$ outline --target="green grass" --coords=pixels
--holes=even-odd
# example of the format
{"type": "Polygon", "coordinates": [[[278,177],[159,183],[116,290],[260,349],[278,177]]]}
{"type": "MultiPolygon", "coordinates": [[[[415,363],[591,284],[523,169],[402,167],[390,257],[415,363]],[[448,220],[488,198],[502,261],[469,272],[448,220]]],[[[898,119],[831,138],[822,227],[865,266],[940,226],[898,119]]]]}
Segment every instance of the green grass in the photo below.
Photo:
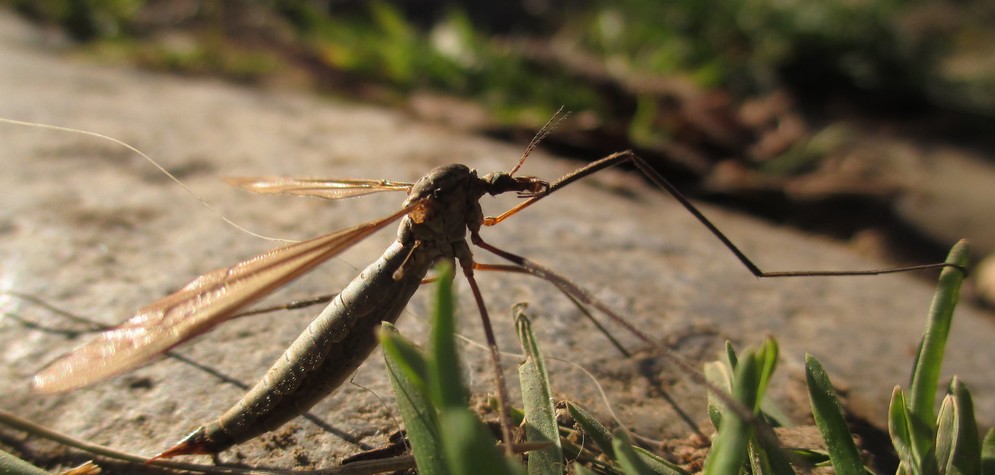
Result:
{"type": "MultiPolygon", "coordinates": [[[[625,431],[606,428],[583,408],[571,402],[564,404],[573,423],[557,425],[551,396],[553,392],[539,345],[532,335],[529,321],[522,306],[515,310],[519,338],[526,356],[519,368],[523,396],[526,443],[531,450],[523,461],[505,458],[495,438],[465,405],[469,397],[460,376],[452,330],[452,298],[447,269],[440,279],[432,338],[428,351],[422,352],[387,327],[382,335],[388,366],[418,466],[425,473],[464,473],[485,459],[492,473],[524,473],[551,475],[565,473],[570,460],[573,473],[643,474],[686,475],[687,471],[633,443],[625,431]],[[589,443],[582,447],[572,442],[580,433],[589,443]]],[[[795,467],[832,466],[837,474],[861,475],[872,472],[865,466],[829,377],[814,356],[806,356],[806,376],[813,417],[828,449],[823,451],[805,447],[782,449],[772,429],[782,422],[778,411],[764,401],[778,358],[778,344],[770,337],[757,349],[739,355],[728,345],[724,361],[706,364],[705,375],[714,387],[726,391],[730,397],[709,396],[709,415],[718,432],[704,465],[704,474],[795,474],[795,467]]],[[[960,242],[952,250],[947,262],[961,267],[944,269],[928,315],[919,354],[913,365],[909,394],[896,386],[888,418],[893,443],[902,463],[897,474],[995,474],[995,430],[980,439],[969,392],[962,380],[954,377],[936,415],[933,411],[943,353],[967,259],[967,246],[960,242]]]]}
{"type": "Polygon", "coordinates": [[[536,127],[560,107],[594,116],[604,131],[627,133],[630,144],[648,147],[668,143],[683,127],[667,119],[667,98],[627,83],[637,78],[694,85],[701,92],[718,89],[740,98],[762,95],[787,85],[800,90],[811,89],[823,96],[831,91],[903,105],[926,104],[993,117],[995,105],[989,94],[995,71],[985,58],[994,35],[983,19],[994,10],[981,0],[942,5],[888,0],[875,2],[750,0],[706,2],[639,0],[596,0],[574,5],[566,15],[557,9],[538,13],[520,12],[501,23],[479,5],[424,2],[417,11],[405,3],[382,0],[351,5],[291,1],[255,2],[200,2],[173,17],[144,0],[0,0],[28,17],[57,26],[99,54],[128,58],[150,67],[190,74],[216,74],[242,81],[261,81],[293,71],[311,75],[313,84],[330,81],[345,91],[381,86],[380,98],[400,102],[414,90],[431,90],[468,99],[484,108],[500,125],[536,127]],[[949,21],[922,24],[933,8],[949,21]]]}
{"type": "MultiPolygon", "coordinates": [[[[515,307],[517,333],[525,356],[519,367],[524,410],[511,415],[516,424],[524,425],[524,440],[512,444],[518,455],[509,457],[493,431],[469,406],[470,395],[463,377],[456,341],[451,267],[440,267],[429,345],[424,351],[402,337],[392,325],[384,324],[380,336],[389,375],[419,473],[460,475],[465,473],[558,475],[563,473],[688,475],[689,471],[632,442],[630,435],[621,429],[611,430],[571,401],[554,405],[552,382],[546,367],[540,343],[534,338],[524,306],[515,307]]],[[[831,466],[837,474],[860,475],[868,473],[828,374],[814,357],[806,356],[805,373],[813,417],[828,450],[805,447],[783,448],[772,430],[783,422],[783,416],[764,399],[780,353],[775,339],[767,338],[758,349],[738,353],[728,344],[723,360],[706,364],[704,373],[714,391],[709,395],[708,414],[717,432],[704,466],[704,474],[792,474],[798,467],[831,466]]],[[[968,257],[967,246],[962,242],[954,246],[946,262],[956,266],[943,269],[927,319],[908,391],[896,385],[888,415],[888,427],[900,464],[897,475],[995,475],[995,428],[980,437],[969,389],[960,377],[953,377],[937,410],[935,391],[939,386],[939,371],[968,257]]],[[[0,471],[15,473],[40,473],[29,465],[0,452],[0,471]]],[[[114,453],[102,453],[105,457],[120,458],[114,453]]]]}

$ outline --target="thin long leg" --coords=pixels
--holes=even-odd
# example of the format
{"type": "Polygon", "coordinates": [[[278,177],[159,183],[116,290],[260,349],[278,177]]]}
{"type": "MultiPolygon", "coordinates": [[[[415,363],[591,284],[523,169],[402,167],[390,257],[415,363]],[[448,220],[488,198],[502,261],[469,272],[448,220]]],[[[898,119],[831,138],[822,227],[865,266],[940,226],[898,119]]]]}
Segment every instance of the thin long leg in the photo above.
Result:
{"type": "Polygon", "coordinates": [[[283,304],[267,307],[258,308],[249,310],[236,314],[231,318],[237,318],[285,310],[293,310],[321,304],[326,304],[332,301],[338,294],[328,294],[306,299],[298,300],[283,304]]]}
{"type": "MultiPolygon", "coordinates": [[[[576,305],[581,312],[612,344],[623,356],[628,357],[632,355],[611,333],[580,301],[571,294],[565,291],[561,288],[557,287],[567,298],[576,305]]],[[[475,262],[473,266],[475,270],[496,271],[531,274],[527,269],[516,265],[484,264],[475,262]]]]}
{"type": "MultiPolygon", "coordinates": [[[[306,299],[293,301],[283,304],[267,307],[257,308],[236,314],[231,318],[236,318],[261,314],[284,310],[291,310],[309,307],[310,306],[329,303],[337,294],[329,294],[306,299]]],[[[103,331],[111,328],[114,326],[102,324],[80,317],[58,308],[36,297],[26,294],[14,291],[5,291],[4,294],[8,294],[43,307],[73,321],[82,322],[95,327],[93,331],[103,331]]]]}
{"type": "Polygon", "coordinates": [[[113,327],[110,325],[104,324],[62,309],[41,299],[33,295],[13,290],[0,291],[0,295],[9,295],[21,300],[23,300],[46,309],[73,322],[84,324],[90,327],[82,332],[90,332],[103,331],[113,327]]]}
{"type": "MultiPolygon", "coordinates": [[[[10,295],[46,309],[73,322],[84,324],[92,328],[83,332],[104,331],[114,326],[101,323],[58,307],[30,294],[11,290],[0,291],[0,295],[10,295]]],[[[221,382],[243,390],[250,389],[247,384],[212,367],[197,361],[174,351],[167,351],[164,356],[188,365],[216,378],[221,382]]],[[[277,306],[252,310],[236,316],[245,316],[285,309],[297,309],[330,301],[336,295],[327,295],[305,300],[300,300],[277,306]]],[[[359,441],[350,435],[346,434],[330,425],[320,417],[310,412],[304,412],[302,416],[324,430],[334,434],[351,443],[362,446],[359,441]]],[[[25,324],[31,324],[27,320],[20,319],[25,324]]]]}
{"type": "Polygon", "coordinates": [[[625,328],[635,336],[646,343],[652,345],[657,345],[656,341],[598,300],[588,291],[552,270],[522,256],[498,248],[484,241],[477,232],[471,232],[471,240],[474,244],[503,258],[517,265],[526,272],[541,278],[550,282],[563,291],[573,296],[578,300],[597,309],[625,328]]]}
{"type": "MultiPolygon", "coordinates": [[[[702,373],[697,370],[688,362],[649,336],[598,299],[590,292],[574,283],[564,276],[538,263],[513,253],[498,248],[486,242],[480,237],[478,232],[471,232],[471,241],[476,245],[518,265],[528,273],[541,278],[551,283],[567,294],[607,315],[610,319],[622,326],[638,338],[659,351],[668,359],[676,364],[687,374],[691,376],[694,380],[714,393],[743,420],[751,423],[756,419],[751,411],[733,399],[728,393],[709,382],[702,373]]],[[[491,351],[497,351],[495,346],[491,351]]]]}
{"type": "Polygon", "coordinates": [[[521,273],[528,274],[528,271],[518,266],[514,265],[492,264],[486,264],[474,262],[473,267],[475,270],[490,271],[502,272],[521,273]]]}
{"type": "MultiPolygon", "coordinates": [[[[729,393],[708,381],[702,373],[697,370],[687,361],[663,345],[652,339],[595,297],[591,293],[554,271],[524,257],[508,252],[489,244],[482,240],[477,232],[471,232],[471,240],[474,244],[514,263],[527,272],[550,282],[569,296],[601,311],[661,353],[664,357],[678,366],[696,382],[706,388],[719,399],[740,418],[748,424],[757,424],[757,418],[753,411],[733,398],[729,393]]],[[[757,434],[775,444],[780,445],[776,438],[761,429],[757,434]]],[[[491,345],[492,357],[500,371],[500,366],[497,362],[497,345],[491,345]]],[[[475,292],[475,296],[480,303],[479,292],[475,292]]],[[[475,284],[471,279],[471,287],[475,289],[475,284]]]]}
{"type": "MultiPolygon", "coordinates": [[[[528,272],[520,267],[512,265],[494,264],[485,264],[473,262],[471,267],[475,270],[487,271],[506,272],[528,274],[528,272]]],[[[431,277],[422,278],[421,285],[432,283],[438,281],[438,276],[431,276],[431,277]]]]}
{"type": "Polygon", "coordinates": [[[551,183],[545,191],[525,201],[496,217],[485,217],[483,225],[492,226],[517,213],[559,189],[577,180],[609,167],[625,162],[631,162],[649,179],[656,185],[666,191],[722,242],[755,277],[763,278],[818,276],[848,276],[875,275],[905,272],[917,270],[951,267],[957,268],[966,274],[966,269],[956,265],[947,263],[937,263],[880,269],[833,271],[763,271],[751,260],[695,206],[673,185],[643,159],[631,151],[622,151],[604,157],[574,171],[551,183]]]}
{"type": "Polygon", "coordinates": [[[632,355],[621,343],[599,320],[594,317],[590,310],[586,307],[575,297],[561,288],[557,287],[581,312],[609,341],[626,359],[632,356],[632,355]]]}
{"type": "Polygon", "coordinates": [[[496,217],[484,217],[483,226],[493,226],[540,200],[559,189],[581,178],[623,162],[628,159],[627,153],[632,152],[618,152],[590,163],[562,177],[549,185],[545,191],[526,200],[496,217]]]}
{"type": "Polygon", "coordinates": [[[461,267],[464,275],[469,284],[480,314],[493,366],[500,410],[500,424],[506,452],[509,456],[513,455],[512,449],[513,441],[511,433],[509,397],[500,360],[500,354],[489,316],[484,303],[482,295],[474,277],[472,264],[466,266],[461,260],[461,267]]]}

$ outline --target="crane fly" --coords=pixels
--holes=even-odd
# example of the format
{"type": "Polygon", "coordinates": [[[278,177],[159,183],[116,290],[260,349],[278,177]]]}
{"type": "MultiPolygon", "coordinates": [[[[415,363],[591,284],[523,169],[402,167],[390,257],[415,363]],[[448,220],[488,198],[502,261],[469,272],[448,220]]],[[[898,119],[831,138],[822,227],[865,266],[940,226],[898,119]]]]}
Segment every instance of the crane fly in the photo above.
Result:
{"type": "MultiPolygon", "coordinates": [[[[371,180],[262,177],[229,179],[230,184],[258,193],[275,193],[338,199],[390,191],[402,191],[408,194],[400,210],[388,216],[302,242],[285,245],[230,267],[207,272],[181,289],[140,309],[133,317],[48,365],[33,378],[34,389],[41,392],[69,391],[104,380],[157,360],[171,349],[235,317],[241,310],[399,219],[397,238],[378,259],[364,270],[337,295],[244,397],[215,421],[206,424],[156,458],[190,454],[213,454],[275,429],[309,409],[347,379],[376,347],[375,329],[382,321],[395,322],[436,261],[457,261],[468,282],[481,316],[495,374],[502,419],[506,421],[508,399],[489,317],[474,276],[474,270],[499,270],[526,273],[541,277],[575,299],[597,309],[647,343],[660,349],[660,345],[581,287],[545,266],[487,243],[479,234],[482,227],[495,225],[578,179],[623,162],[631,163],[674,198],[717,237],[756,277],[868,275],[941,267],[943,263],[863,271],[763,272],[670,183],[632,151],[619,152],[596,160],[550,183],[535,177],[514,175],[549,129],[547,124],[530,144],[513,170],[482,175],[464,165],[454,164],[436,168],[414,183],[371,180]],[[497,217],[485,217],[478,201],[486,194],[496,195],[514,192],[525,200],[497,217]],[[504,265],[481,265],[472,258],[471,243],[512,263],[504,265]]],[[[501,424],[505,440],[511,440],[509,424],[501,424]]]]}

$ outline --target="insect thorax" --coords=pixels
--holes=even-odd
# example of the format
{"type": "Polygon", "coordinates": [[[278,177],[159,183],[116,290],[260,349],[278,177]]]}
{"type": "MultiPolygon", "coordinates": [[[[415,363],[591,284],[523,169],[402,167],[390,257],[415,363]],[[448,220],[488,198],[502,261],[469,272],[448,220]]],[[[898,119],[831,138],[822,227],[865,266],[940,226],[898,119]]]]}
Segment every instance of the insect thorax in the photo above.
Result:
{"type": "Polygon", "coordinates": [[[423,206],[403,218],[398,234],[398,241],[405,245],[420,248],[419,257],[429,258],[433,261],[442,258],[469,258],[469,250],[465,242],[468,229],[478,231],[484,218],[478,200],[487,192],[485,184],[474,171],[463,165],[453,164],[435,168],[416,182],[409,193],[405,206],[421,201],[423,206]]]}

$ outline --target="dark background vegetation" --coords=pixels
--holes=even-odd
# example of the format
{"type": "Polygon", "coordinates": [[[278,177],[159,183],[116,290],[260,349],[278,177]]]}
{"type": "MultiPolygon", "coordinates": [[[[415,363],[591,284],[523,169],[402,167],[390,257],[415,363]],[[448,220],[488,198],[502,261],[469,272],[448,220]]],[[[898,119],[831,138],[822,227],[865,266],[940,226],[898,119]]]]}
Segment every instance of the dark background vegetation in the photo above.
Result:
{"type": "Polygon", "coordinates": [[[404,108],[417,116],[523,143],[562,106],[574,114],[545,141],[545,147],[586,160],[626,148],[635,149],[691,194],[742,208],[766,218],[847,239],[871,229],[897,260],[933,260],[950,244],[919,234],[893,212],[892,201],[906,190],[854,152],[880,133],[963,144],[991,156],[995,126],[995,3],[985,0],[835,0],[819,2],[800,0],[590,0],[582,1],[526,0],[501,2],[405,1],[3,0],[8,5],[36,21],[66,32],[81,52],[101,60],[130,63],[179,74],[220,76],[234,81],[268,87],[310,88],[321,93],[404,108]]]}

